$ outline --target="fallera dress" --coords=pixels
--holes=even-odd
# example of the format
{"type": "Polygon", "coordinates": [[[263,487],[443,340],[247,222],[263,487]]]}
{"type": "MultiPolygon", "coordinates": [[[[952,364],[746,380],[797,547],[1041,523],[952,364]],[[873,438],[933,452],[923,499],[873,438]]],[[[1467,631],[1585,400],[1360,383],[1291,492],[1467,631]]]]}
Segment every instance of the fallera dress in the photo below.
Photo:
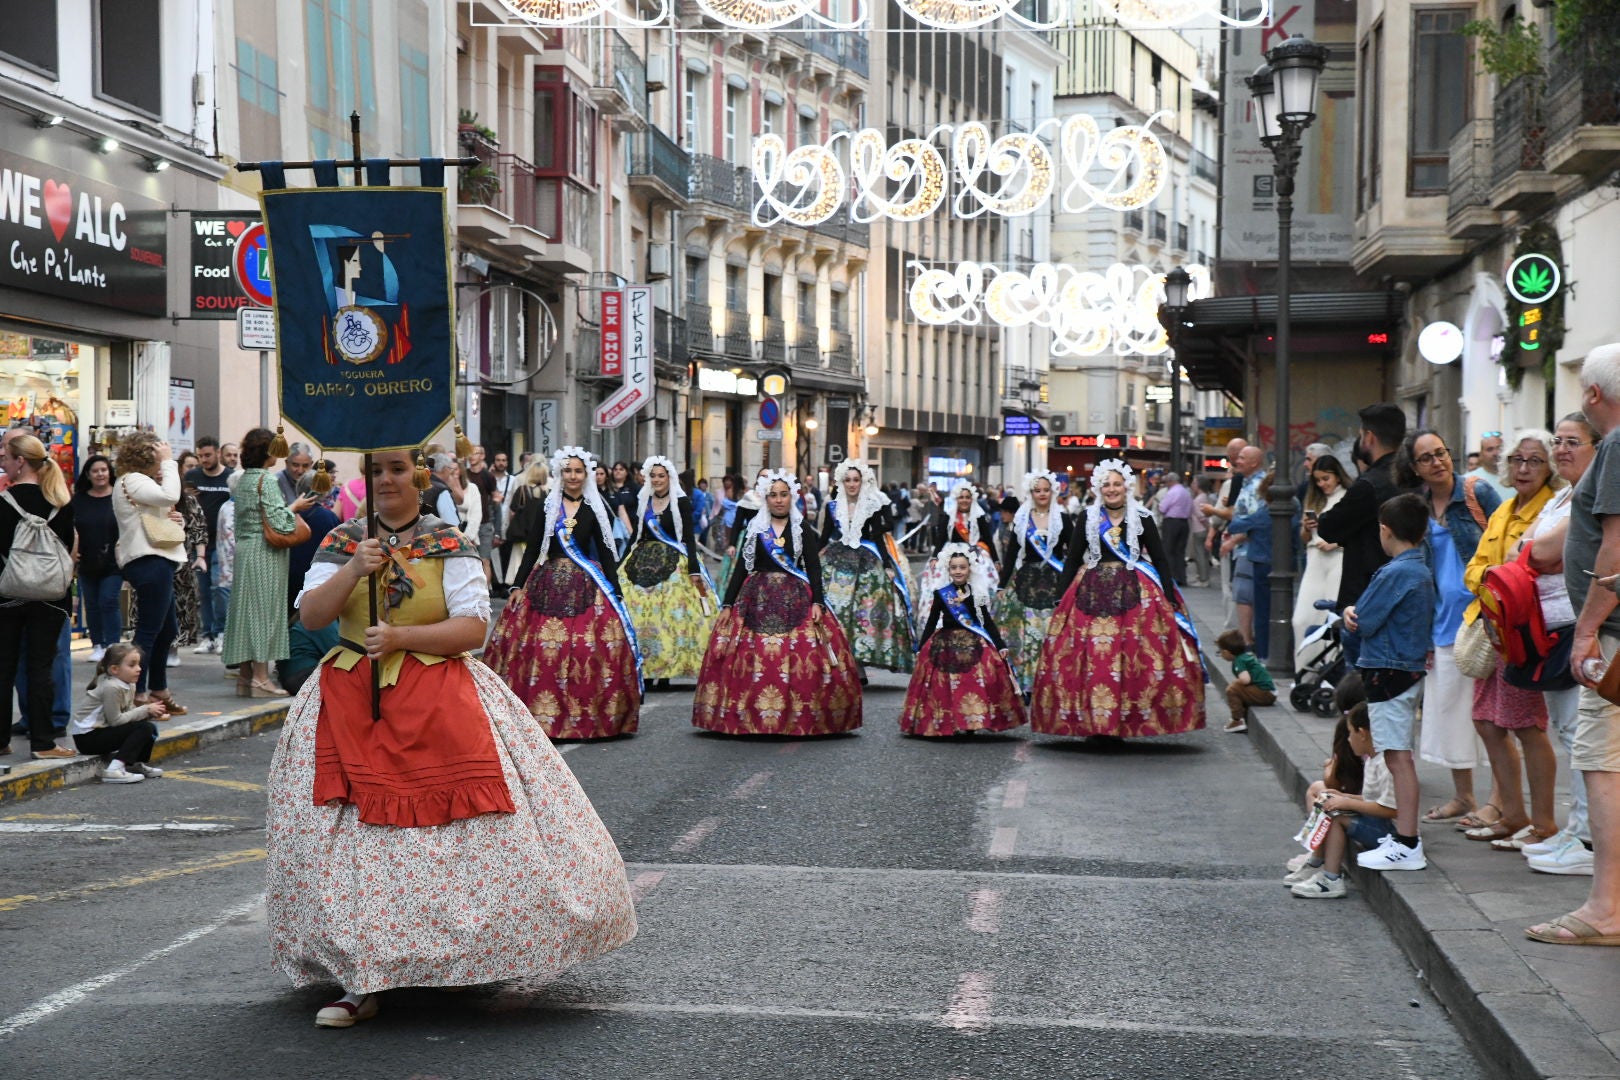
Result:
{"type": "Polygon", "coordinates": [[[939,556],[947,544],[962,543],[972,548],[976,574],[984,574],[988,580],[994,581],[1000,578],[991,522],[975,501],[971,515],[965,516],[955,511],[953,499],[945,536],[921,576],[915,616],[920,624],[926,624],[936,592],[948,584],[948,572],[939,556]]]}
{"type": "Polygon", "coordinates": [[[1021,690],[1007,661],[998,653],[1005,645],[987,604],[950,586],[937,590],[899,721],[902,733],[923,736],[948,736],[974,731],[1004,731],[1026,723],[1021,690]]]}
{"type": "MultiPolygon", "coordinates": [[[[618,849],[567,766],[518,699],[479,660],[398,652],[381,661],[381,720],[371,716],[371,662],[356,646],[369,622],[366,582],[359,583],[339,617],[339,642],[294,700],[272,763],[268,781],[267,901],[274,964],[298,986],[335,983],[353,994],[410,986],[465,986],[521,978],[542,980],[626,944],[636,933],[635,913],[618,849]]],[[[489,601],[475,542],[430,516],[385,574],[386,620],[397,625],[427,625],[462,615],[488,619],[489,601]]],[[[306,579],[306,591],[330,579],[353,554],[362,526],[352,520],[328,534],[306,579]]]]}
{"type": "Polygon", "coordinates": [[[838,514],[839,500],[829,501],[824,516],[824,547],[819,551],[828,610],[838,618],[858,663],[902,673],[910,672],[914,664],[914,635],[907,565],[892,536],[893,512],[888,506],[869,515],[861,525],[857,542],[853,546],[845,541],[838,514]]]}
{"type": "Polygon", "coordinates": [[[1028,515],[1020,513],[1011,527],[1022,532],[1019,555],[1002,568],[1001,588],[994,605],[995,617],[1006,640],[1010,658],[1017,673],[1021,694],[1031,693],[1051,620],[1061,595],[1063,564],[1073,533],[1073,522],[1054,506],[1050,511],[1059,527],[1056,542],[1028,515]]]}
{"type": "Polygon", "coordinates": [[[697,555],[693,509],[689,497],[682,495],[660,513],[650,503],[641,517],[634,541],[619,568],[620,587],[643,657],[642,675],[646,679],[694,678],[700,670],[719,600],[697,555]],[[694,574],[703,576],[709,589],[705,598],[690,579],[694,574]]]}

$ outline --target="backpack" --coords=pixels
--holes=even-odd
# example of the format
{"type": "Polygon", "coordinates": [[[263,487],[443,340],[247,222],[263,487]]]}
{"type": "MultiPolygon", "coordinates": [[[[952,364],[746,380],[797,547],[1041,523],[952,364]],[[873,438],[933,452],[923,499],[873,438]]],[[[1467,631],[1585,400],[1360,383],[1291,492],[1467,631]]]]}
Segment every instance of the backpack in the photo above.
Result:
{"type": "MultiPolygon", "coordinates": [[[[1536,584],[1539,575],[1529,565],[1530,547],[1527,543],[1516,560],[1486,569],[1480,590],[1481,614],[1487,634],[1508,669],[1516,669],[1535,679],[1542,688],[1550,689],[1535,672],[1564,644],[1567,670],[1567,643],[1560,638],[1571,636],[1566,629],[1562,633],[1549,631],[1543,615],[1536,584]]],[[[1558,677],[1559,672],[1546,672],[1548,676],[1558,677]]]]}
{"type": "Polygon", "coordinates": [[[440,495],[448,490],[448,485],[434,474],[430,480],[429,488],[419,493],[419,512],[425,516],[438,516],[437,503],[440,495]]]}
{"type": "Polygon", "coordinates": [[[15,600],[60,601],[70,593],[74,573],[74,563],[70,552],[49,526],[60,508],[53,508],[49,516],[42,518],[22,509],[9,491],[0,493],[0,497],[20,516],[15,529],[10,553],[0,574],[0,596],[15,600]]]}

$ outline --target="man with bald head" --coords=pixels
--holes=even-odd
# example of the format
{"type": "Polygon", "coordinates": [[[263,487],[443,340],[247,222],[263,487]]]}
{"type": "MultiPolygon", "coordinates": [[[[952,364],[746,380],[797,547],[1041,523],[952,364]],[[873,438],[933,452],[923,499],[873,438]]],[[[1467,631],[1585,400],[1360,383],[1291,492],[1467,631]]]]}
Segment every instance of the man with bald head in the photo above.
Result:
{"type": "MultiPolygon", "coordinates": [[[[1378,512],[1381,505],[1399,493],[1394,474],[1394,456],[1406,433],[1406,416],[1398,405],[1380,402],[1359,411],[1360,429],[1356,448],[1358,460],[1368,464],[1337,505],[1319,514],[1317,532],[1319,539],[1340,545],[1344,552],[1337,604],[1339,612],[1356,603],[1375,571],[1388,560],[1379,538],[1378,512]]],[[[1346,635],[1346,653],[1353,665],[1359,654],[1359,640],[1353,635],[1346,635]]]]}
{"type": "Polygon", "coordinates": [[[1225,615],[1225,629],[1238,629],[1237,612],[1232,590],[1232,575],[1235,568],[1235,559],[1222,553],[1222,543],[1225,525],[1233,516],[1232,507],[1241,488],[1243,478],[1236,470],[1236,464],[1241,453],[1248,445],[1242,437],[1228,441],[1225,454],[1229,469],[1229,478],[1220,488],[1215,503],[1205,511],[1211,520],[1204,547],[1219,561],[1225,615]]]}

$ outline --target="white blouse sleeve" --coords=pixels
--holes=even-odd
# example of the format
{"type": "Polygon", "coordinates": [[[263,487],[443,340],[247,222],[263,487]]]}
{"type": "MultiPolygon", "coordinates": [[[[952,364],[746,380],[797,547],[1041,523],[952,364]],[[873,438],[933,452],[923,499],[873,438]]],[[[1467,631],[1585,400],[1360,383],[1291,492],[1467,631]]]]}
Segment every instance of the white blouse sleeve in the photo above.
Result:
{"type": "Polygon", "coordinates": [[[304,586],[295,601],[295,607],[300,607],[303,596],[331,579],[342,568],[342,564],[331,562],[313,562],[309,568],[304,579],[304,586]]]}
{"type": "Polygon", "coordinates": [[[479,558],[457,557],[444,560],[443,586],[449,617],[474,617],[487,623],[491,617],[491,607],[488,584],[479,558]]]}

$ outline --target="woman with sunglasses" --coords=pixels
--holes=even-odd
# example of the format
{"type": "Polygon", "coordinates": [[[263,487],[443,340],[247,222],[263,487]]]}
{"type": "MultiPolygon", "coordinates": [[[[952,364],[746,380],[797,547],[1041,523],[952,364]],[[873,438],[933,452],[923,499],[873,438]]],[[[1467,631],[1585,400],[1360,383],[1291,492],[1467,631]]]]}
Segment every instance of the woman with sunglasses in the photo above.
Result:
{"type": "Polygon", "coordinates": [[[1488,519],[1502,501],[1492,486],[1456,475],[1450,451],[1439,435],[1430,429],[1417,429],[1406,436],[1395,458],[1396,484],[1423,496],[1431,514],[1424,552],[1436,584],[1436,607],[1433,628],[1434,661],[1423,688],[1423,719],[1419,749],[1421,758],[1451,769],[1455,791],[1454,798],[1427,811],[1424,821],[1450,821],[1464,814],[1463,824],[1470,828],[1493,825],[1500,819],[1500,800],[1494,788],[1485,808],[1474,813],[1473,772],[1480,748],[1473,726],[1473,680],[1463,676],[1456,666],[1453,646],[1475,597],[1465,581],[1464,571],[1474,554],[1488,519]]]}
{"type": "MultiPolygon", "coordinates": [[[[1465,834],[1470,840],[1487,841],[1500,850],[1517,851],[1528,843],[1542,843],[1558,831],[1553,809],[1556,758],[1547,734],[1548,715],[1544,699],[1540,692],[1511,685],[1506,681],[1503,661],[1499,657],[1493,674],[1475,682],[1473,701],[1474,727],[1486,748],[1502,814],[1496,823],[1468,830],[1465,834]],[[1522,751],[1531,797],[1527,816],[1520,774],[1520,761],[1510,731],[1522,751]]],[[[1515,494],[1493,513],[1464,576],[1471,589],[1479,594],[1487,569],[1517,559],[1527,531],[1565,482],[1553,469],[1553,433],[1539,429],[1517,431],[1502,474],[1511,480],[1515,494]]],[[[1483,617],[1477,599],[1465,615],[1466,621],[1483,617]]]]}

